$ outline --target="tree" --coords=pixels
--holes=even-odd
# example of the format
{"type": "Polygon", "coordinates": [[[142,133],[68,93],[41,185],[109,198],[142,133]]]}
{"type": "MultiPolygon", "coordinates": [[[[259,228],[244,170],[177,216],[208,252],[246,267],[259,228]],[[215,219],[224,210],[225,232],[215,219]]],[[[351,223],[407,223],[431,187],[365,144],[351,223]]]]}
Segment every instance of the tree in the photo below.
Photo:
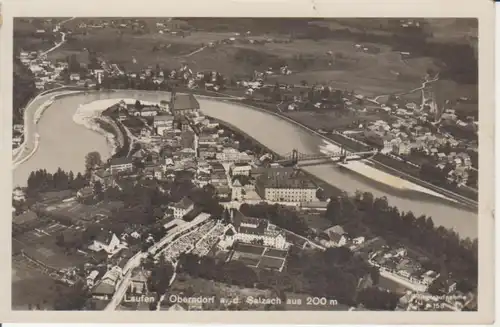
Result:
{"type": "Polygon", "coordinates": [[[150,289],[160,294],[164,294],[167,290],[169,286],[172,277],[174,273],[174,267],[161,256],[157,265],[153,269],[150,277],[149,278],[150,289]]]}
{"type": "Polygon", "coordinates": [[[143,106],[139,100],[136,100],[135,105],[134,105],[136,110],[141,111],[143,107],[143,106]]]}
{"type": "Polygon", "coordinates": [[[98,197],[102,195],[103,191],[103,186],[101,182],[100,181],[96,181],[93,185],[93,193],[98,197]]]}
{"type": "Polygon", "coordinates": [[[56,236],[56,245],[57,245],[61,247],[65,244],[65,238],[63,233],[62,232],[60,233],[56,236]]]}
{"type": "Polygon", "coordinates": [[[380,280],[380,274],[378,268],[372,267],[372,269],[370,271],[370,276],[372,280],[373,285],[378,285],[380,280]]]}
{"type": "Polygon", "coordinates": [[[443,295],[447,293],[447,284],[445,279],[441,277],[439,277],[433,281],[429,286],[428,288],[428,292],[433,295],[443,295]]]}
{"type": "Polygon", "coordinates": [[[367,288],[360,291],[358,295],[357,299],[359,303],[364,305],[367,309],[374,310],[382,310],[393,311],[396,307],[399,300],[399,296],[395,293],[389,291],[381,290],[377,288],[367,288]]]}
{"type": "Polygon", "coordinates": [[[101,165],[102,163],[101,156],[99,152],[95,151],[88,153],[85,158],[85,167],[87,172],[101,165]]]}

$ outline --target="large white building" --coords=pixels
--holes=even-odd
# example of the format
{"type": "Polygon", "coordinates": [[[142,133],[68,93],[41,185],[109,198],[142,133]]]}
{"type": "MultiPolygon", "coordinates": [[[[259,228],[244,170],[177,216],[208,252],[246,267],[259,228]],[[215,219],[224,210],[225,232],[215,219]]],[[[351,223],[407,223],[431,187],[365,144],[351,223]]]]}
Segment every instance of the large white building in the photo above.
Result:
{"type": "Polygon", "coordinates": [[[231,175],[234,176],[242,175],[245,176],[250,176],[250,171],[251,173],[252,167],[247,163],[242,163],[236,162],[231,165],[231,175]]]}
{"type": "Polygon", "coordinates": [[[153,125],[158,135],[163,135],[165,131],[172,131],[174,128],[174,117],[170,115],[159,115],[154,117],[154,120],[153,125]]]}
{"type": "Polygon", "coordinates": [[[230,163],[239,162],[249,162],[252,160],[251,156],[244,152],[241,152],[233,148],[225,148],[220,152],[216,153],[216,158],[218,161],[230,163]]]}
{"type": "Polygon", "coordinates": [[[182,219],[187,213],[194,209],[194,205],[193,201],[186,197],[185,197],[170,207],[173,211],[173,214],[174,218],[178,219],[182,219]]]}
{"type": "Polygon", "coordinates": [[[245,243],[262,242],[262,245],[278,249],[286,249],[291,245],[286,240],[285,234],[271,226],[267,220],[244,216],[239,210],[232,210],[232,223],[227,226],[224,232],[224,236],[221,242],[220,246],[225,247],[231,246],[236,241],[245,243]]]}
{"type": "Polygon", "coordinates": [[[133,170],[133,163],[131,158],[125,157],[122,157],[118,158],[114,158],[110,160],[110,169],[111,173],[129,172],[133,170]]]}
{"type": "Polygon", "coordinates": [[[300,175],[299,171],[292,168],[270,168],[267,172],[259,176],[256,181],[256,191],[262,199],[278,202],[313,202],[318,201],[316,196],[317,186],[305,176],[300,175]]]}

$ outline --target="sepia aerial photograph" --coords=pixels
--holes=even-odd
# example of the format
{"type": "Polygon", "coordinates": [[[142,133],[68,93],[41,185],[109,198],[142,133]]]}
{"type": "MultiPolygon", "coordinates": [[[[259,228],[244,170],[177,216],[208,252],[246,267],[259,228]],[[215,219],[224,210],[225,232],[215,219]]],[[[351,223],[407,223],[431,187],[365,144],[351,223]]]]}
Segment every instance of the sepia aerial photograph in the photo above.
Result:
{"type": "Polygon", "coordinates": [[[478,311],[478,121],[478,19],[472,18],[247,18],[131,17],[15,17],[13,25],[12,184],[12,310],[173,311],[478,311]]]}

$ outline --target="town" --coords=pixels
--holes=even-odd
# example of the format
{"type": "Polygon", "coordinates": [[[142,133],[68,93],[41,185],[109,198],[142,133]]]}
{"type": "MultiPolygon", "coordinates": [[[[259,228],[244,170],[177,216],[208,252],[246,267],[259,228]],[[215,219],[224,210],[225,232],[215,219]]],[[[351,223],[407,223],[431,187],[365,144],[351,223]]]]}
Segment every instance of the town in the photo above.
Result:
{"type": "MultiPolygon", "coordinates": [[[[149,65],[134,64],[135,70],[128,70],[104,59],[88,49],[88,63],[79,61],[75,55],[53,62],[47,60],[47,54],[42,51],[20,51],[19,59],[33,75],[36,88],[40,91],[50,90],[64,85],[92,89],[117,89],[170,90],[174,87],[181,87],[197,94],[232,97],[237,101],[266,108],[292,118],[328,136],[334,141],[359,151],[374,147],[382,151],[376,158],[380,163],[401,171],[416,179],[421,179],[470,199],[477,201],[478,152],[478,115],[465,114],[473,105],[475,100],[467,96],[443,99],[438,73],[428,70],[423,74],[422,86],[406,92],[374,97],[303,80],[294,84],[280,82],[281,77],[285,78],[294,73],[287,64],[277,65],[241,78],[225,75],[218,71],[195,71],[185,62],[175,69],[149,65]],[[303,120],[301,112],[333,113],[340,122],[332,127],[330,122],[324,126],[315,121],[303,120]]],[[[57,24],[53,32],[63,34],[62,43],[80,34],[98,29],[117,28],[121,30],[144,28],[140,20],[132,20],[125,24],[113,21],[90,25],[81,22],[74,30],[67,30],[57,24]]],[[[210,42],[196,51],[241,43],[290,43],[290,40],[253,37],[249,30],[244,36],[236,32],[233,37],[210,42]]],[[[163,22],[155,24],[158,33],[169,33],[177,37],[183,28],[170,21],[168,29],[163,22]]],[[[23,125],[16,122],[13,126],[13,148],[23,143],[23,125]]],[[[326,56],[330,65],[346,60],[341,54],[329,52],[326,56]]],[[[377,52],[376,48],[353,43],[354,51],[377,52]]],[[[412,53],[400,52],[401,60],[406,60],[412,53]]],[[[419,23],[404,20],[399,23],[406,26],[419,23]]],[[[47,30],[37,30],[36,33],[47,34],[47,30]]],[[[132,57],[132,62],[137,63],[137,59],[132,57]]],[[[402,74],[394,71],[397,76],[402,74]]]]}
{"type": "MultiPolygon", "coordinates": [[[[419,87],[411,92],[375,97],[304,80],[297,83],[280,82],[280,78],[294,75],[294,66],[277,65],[241,78],[216,71],[197,71],[185,62],[173,70],[152,65],[130,70],[87,49],[89,63],[79,62],[75,55],[51,62],[46,51],[21,50],[17,57],[35,85],[32,96],[47,94],[61,88],[89,93],[119,89],[162,91],[170,95],[160,102],[121,99],[92,119],[92,125],[113,135],[115,144],[111,158],[104,160],[98,152],[87,153],[84,172],[38,170],[31,173],[25,186],[13,190],[13,266],[45,275],[52,284],[35,286],[40,294],[28,298],[29,310],[347,310],[460,311],[477,309],[477,240],[460,240],[454,232],[434,225],[431,217],[417,216],[390,206],[385,199],[360,191],[351,196],[335,187],[328,186],[231,125],[204,114],[197,96],[207,96],[254,106],[296,120],[353,152],[373,152],[374,160],[470,200],[477,200],[477,117],[453,108],[473,102],[470,98],[448,99],[438,104],[439,73],[426,71],[419,87]],[[300,120],[301,114],[333,112],[341,123],[334,127],[300,120]]],[[[48,28],[35,31],[40,37],[53,36],[56,48],[82,33],[109,28],[141,30],[146,28],[140,20],[79,23],[71,31],[61,22],[46,21],[48,28]]],[[[193,52],[230,44],[289,43],[293,40],[256,37],[250,31],[207,43],[193,52]]],[[[184,37],[187,33],[180,23],[170,20],[155,24],[155,33],[184,37]]],[[[18,113],[13,116],[13,152],[24,143],[24,124],[18,113]]],[[[325,53],[327,66],[346,59],[339,53],[325,53]]],[[[353,51],[376,53],[378,48],[354,42],[353,51]]],[[[402,20],[399,24],[408,26],[419,22],[402,20]]],[[[411,53],[400,52],[403,61],[411,53]]],[[[130,59],[136,67],[141,58],[130,59]]],[[[156,51],[166,50],[156,45],[156,51]]]]}

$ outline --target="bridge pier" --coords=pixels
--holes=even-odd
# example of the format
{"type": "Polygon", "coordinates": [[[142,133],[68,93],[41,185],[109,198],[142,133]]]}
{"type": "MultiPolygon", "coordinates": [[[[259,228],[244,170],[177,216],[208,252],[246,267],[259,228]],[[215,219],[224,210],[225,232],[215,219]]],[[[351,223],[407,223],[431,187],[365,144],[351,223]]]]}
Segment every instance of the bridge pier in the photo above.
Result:
{"type": "Polygon", "coordinates": [[[294,165],[298,163],[298,150],[294,149],[292,151],[292,156],[291,158],[292,162],[294,165]]]}

